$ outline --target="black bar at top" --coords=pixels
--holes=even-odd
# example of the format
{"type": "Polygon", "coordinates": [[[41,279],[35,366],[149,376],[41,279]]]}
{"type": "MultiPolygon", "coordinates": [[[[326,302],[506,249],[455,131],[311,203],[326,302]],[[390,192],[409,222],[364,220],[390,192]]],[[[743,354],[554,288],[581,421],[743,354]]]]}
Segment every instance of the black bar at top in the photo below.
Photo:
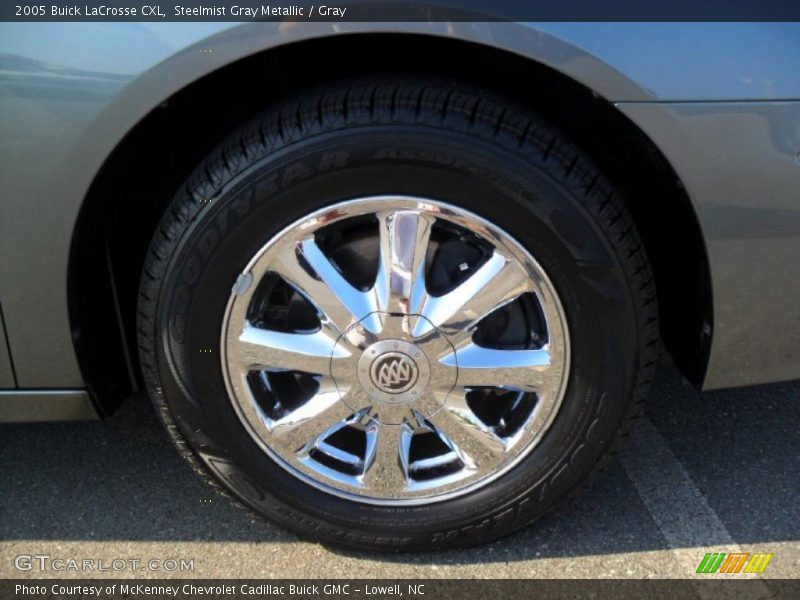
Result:
{"type": "Polygon", "coordinates": [[[658,22],[675,21],[800,21],[800,0],[432,0],[417,2],[382,0],[345,0],[329,2],[238,0],[85,0],[81,1],[57,0],[26,2],[22,0],[3,0],[0,4],[0,21],[15,22],[109,22],[118,21],[183,22],[320,21],[324,22],[349,21],[419,22],[472,21],[480,22],[501,21],[627,22],[642,21],[658,22]],[[343,17],[340,11],[320,12],[322,7],[345,9],[343,17]],[[241,9],[253,9],[259,11],[257,17],[241,9]],[[197,13],[186,9],[203,9],[197,13]]]}

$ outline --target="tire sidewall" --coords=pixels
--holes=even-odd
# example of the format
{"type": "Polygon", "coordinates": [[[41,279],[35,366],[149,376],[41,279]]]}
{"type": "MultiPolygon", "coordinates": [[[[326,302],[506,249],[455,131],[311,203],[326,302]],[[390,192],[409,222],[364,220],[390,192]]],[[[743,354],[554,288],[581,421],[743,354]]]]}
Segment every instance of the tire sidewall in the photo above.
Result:
{"type": "Polygon", "coordinates": [[[534,516],[546,510],[584,476],[613,438],[633,389],[638,343],[635,309],[626,274],[597,218],[578,198],[533,160],[463,134],[405,125],[386,125],[321,134],[297,142],[255,161],[221,183],[214,194],[194,204],[195,215],[181,237],[165,274],[158,301],[157,354],[162,393],[183,436],[212,473],[243,502],[292,529],[335,541],[369,542],[380,537],[383,544],[407,545],[445,543],[467,533],[474,535],[483,527],[501,528],[523,514],[534,516]],[[518,465],[490,484],[462,496],[426,505],[387,507],[349,501],[324,492],[289,475],[252,441],[226,393],[219,351],[223,319],[233,283],[254,254],[282,229],[316,210],[354,197],[395,194],[433,198],[472,211],[507,232],[532,254],[553,283],[564,309],[572,347],[570,376],[558,416],[540,442],[518,465]]]}

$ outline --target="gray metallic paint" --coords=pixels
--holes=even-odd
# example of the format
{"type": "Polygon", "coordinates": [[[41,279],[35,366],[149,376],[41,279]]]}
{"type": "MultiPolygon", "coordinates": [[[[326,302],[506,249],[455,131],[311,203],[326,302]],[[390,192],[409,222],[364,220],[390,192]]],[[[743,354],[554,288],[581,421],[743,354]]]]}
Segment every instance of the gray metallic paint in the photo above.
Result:
{"type": "Polygon", "coordinates": [[[53,421],[96,420],[99,416],[87,391],[79,390],[0,390],[0,422],[28,422],[53,421]]]}
{"type": "Polygon", "coordinates": [[[11,388],[16,386],[11,359],[8,350],[8,345],[5,333],[2,316],[2,310],[0,307],[0,388],[11,388]]]}
{"type": "Polygon", "coordinates": [[[792,258],[800,254],[800,167],[791,161],[799,146],[800,103],[751,101],[800,99],[800,24],[698,24],[340,23],[310,23],[282,29],[276,24],[195,23],[89,24],[5,23],[0,25],[0,188],[3,217],[0,221],[0,294],[20,387],[82,387],[84,383],[73,349],[66,300],[66,274],[72,230],[85,195],[106,158],[140,119],[184,86],[236,60],[280,45],[319,37],[364,32],[400,32],[452,37],[508,50],[554,68],[614,102],[662,148],[687,187],[704,229],[711,259],[715,315],[714,338],[706,388],[800,377],[796,293],[800,279],[792,258]],[[58,361],[41,361],[43,355],[60,357],[58,361]]]}
{"type": "MultiPolygon", "coordinates": [[[[661,149],[681,177],[695,203],[706,243],[713,280],[714,318],[711,355],[704,387],[726,387],[792,379],[800,376],[800,182],[800,164],[796,161],[800,142],[800,102],[737,102],[729,103],[620,104],[618,108],[642,128],[661,149]]],[[[676,232],[676,243],[680,243],[680,232],[676,232]]]]}

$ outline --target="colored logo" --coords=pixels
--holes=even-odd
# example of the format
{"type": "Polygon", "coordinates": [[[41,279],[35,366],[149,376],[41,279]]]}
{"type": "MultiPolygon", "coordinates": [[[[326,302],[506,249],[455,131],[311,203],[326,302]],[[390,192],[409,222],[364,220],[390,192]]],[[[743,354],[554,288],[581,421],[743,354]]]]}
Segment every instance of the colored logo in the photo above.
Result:
{"type": "Polygon", "coordinates": [[[762,573],[766,568],[774,555],[771,553],[707,553],[701,561],[697,568],[696,572],[707,574],[717,573],[721,574],[744,573],[762,573]]]}

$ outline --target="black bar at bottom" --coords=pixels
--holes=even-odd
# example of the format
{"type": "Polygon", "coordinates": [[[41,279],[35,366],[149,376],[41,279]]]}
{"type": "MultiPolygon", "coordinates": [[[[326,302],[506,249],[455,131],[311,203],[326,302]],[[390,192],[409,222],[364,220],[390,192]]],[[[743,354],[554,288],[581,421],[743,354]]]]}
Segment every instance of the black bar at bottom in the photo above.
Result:
{"type": "Polygon", "coordinates": [[[392,598],[404,598],[410,600],[444,600],[466,598],[488,600],[596,598],[614,600],[646,598],[650,600],[681,598],[760,598],[766,595],[779,600],[800,598],[800,580],[728,579],[723,575],[709,575],[708,578],[691,580],[523,580],[407,579],[403,580],[313,579],[304,580],[160,579],[0,579],[0,599],[37,599],[169,600],[220,599],[255,600],[293,598],[308,600],[384,600],[392,598]]]}

